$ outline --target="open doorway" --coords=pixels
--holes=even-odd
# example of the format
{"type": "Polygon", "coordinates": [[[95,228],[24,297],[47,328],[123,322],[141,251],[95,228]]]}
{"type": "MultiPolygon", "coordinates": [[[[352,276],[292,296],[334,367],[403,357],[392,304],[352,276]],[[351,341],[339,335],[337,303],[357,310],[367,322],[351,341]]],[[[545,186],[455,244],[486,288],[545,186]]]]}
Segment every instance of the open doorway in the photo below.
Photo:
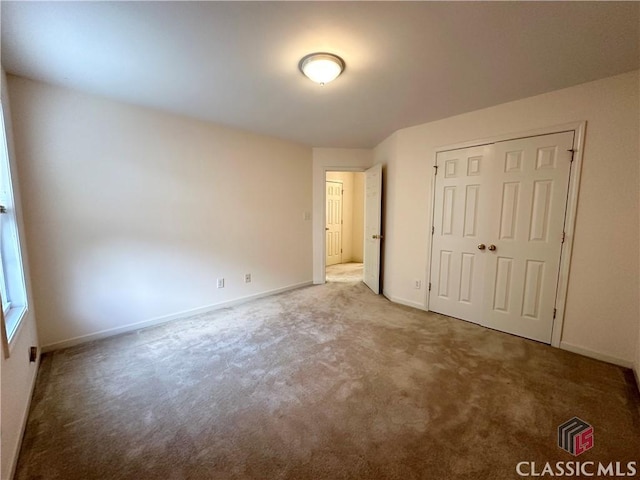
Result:
{"type": "Polygon", "coordinates": [[[326,265],[326,282],[358,282],[363,280],[364,228],[364,188],[365,174],[360,172],[327,172],[325,181],[326,191],[326,221],[325,225],[326,241],[325,261],[326,265]]]}

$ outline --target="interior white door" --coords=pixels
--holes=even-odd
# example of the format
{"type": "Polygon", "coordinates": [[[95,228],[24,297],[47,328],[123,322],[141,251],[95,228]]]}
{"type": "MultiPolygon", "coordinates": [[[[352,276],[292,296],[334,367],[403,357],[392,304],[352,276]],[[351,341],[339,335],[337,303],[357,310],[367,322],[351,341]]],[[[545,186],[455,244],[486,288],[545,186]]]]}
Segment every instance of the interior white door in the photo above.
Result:
{"type": "Polygon", "coordinates": [[[330,181],[326,181],[326,265],[328,266],[341,263],[342,259],[342,251],[343,197],[343,187],[342,183],[330,181]]]}
{"type": "Polygon", "coordinates": [[[494,145],[488,145],[437,153],[438,168],[435,191],[431,273],[430,310],[459,318],[476,323],[481,323],[482,318],[483,290],[486,245],[481,242],[487,242],[489,232],[490,202],[490,164],[494,145]]]}
{"type": "Polygon", "coordinates": [[[380,253],[382,236],[381,231],[382,187],[382,167],[379,163],[365,172],[365,210],[364,229],[365,233],[364,252],[364,282],[371,290],[378,294],[380,290],[380,253]]]}
{"type": "Polygon", "coordinates": [[[554,134],[496,143],[493,166],[492,211],[487,251],[485,301],[483,324],[492,328],[547,343],[551,341],[561,253],[564,239],[564,226],[572,156],[574,132],[554,134]]]}
{"type": "Polygon", "coordinates": [[[430,310],[474,322],[492,328],[550,344],[553,324],[570,173],[574,131],[499,142],[491,145],[438,153],[437,160],[438,169],[435,185],[434,220],[431,271],[430,310]]]}

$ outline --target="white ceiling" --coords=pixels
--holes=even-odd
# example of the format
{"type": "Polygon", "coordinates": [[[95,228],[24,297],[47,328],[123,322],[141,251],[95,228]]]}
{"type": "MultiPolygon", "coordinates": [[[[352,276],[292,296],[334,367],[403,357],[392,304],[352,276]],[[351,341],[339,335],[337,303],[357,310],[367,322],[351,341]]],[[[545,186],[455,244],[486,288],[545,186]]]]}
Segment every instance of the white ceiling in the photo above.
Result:
{"type": "Polygon", "coordinates": [[[274,136],[314,146],[372,147],[398,129],[632,70],[640,67],[640,3],[636,2],[220,2],[2,2],[2,64],[9,73],[274,136]],[[344,74],[323,88],[306,79],[296,68],[301,57],[313,51],[330,51],[343,57],[347,66],[344,74]]]}

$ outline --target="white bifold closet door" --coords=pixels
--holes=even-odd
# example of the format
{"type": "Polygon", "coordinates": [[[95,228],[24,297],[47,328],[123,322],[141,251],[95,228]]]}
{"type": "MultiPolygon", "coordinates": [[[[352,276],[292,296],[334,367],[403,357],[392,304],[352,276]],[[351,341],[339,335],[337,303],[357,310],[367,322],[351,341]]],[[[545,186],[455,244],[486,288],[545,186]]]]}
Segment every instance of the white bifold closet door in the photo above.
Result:
{"type": "Polygon", "coordinates": [[[553,325],[570,172],[574,132],[557,133],[438,153],[437,160],[438,170],[435,183],[434,223],[431,269],[430,310],[550,344],[553,325]]]}

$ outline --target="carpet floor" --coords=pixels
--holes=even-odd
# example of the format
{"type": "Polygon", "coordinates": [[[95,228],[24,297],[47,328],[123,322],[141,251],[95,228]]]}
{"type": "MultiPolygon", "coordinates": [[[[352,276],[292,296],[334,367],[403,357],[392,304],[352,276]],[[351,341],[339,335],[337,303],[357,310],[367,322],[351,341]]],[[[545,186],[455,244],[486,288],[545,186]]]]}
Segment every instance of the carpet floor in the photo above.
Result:
{"type": "Polygon", "coordinates": [[[640,400],[631,371],[447,317],[392,304],[356,280],[309,287],[155,327],[43,355],[16,475],[16,480],[171,479],[439,479],[517,479],[516,463],[574,461],[576,457],[558,448],[557,427],[576,415],[594,427],[595,447],[579,456],[578,461],[640,461],[640,400]]]}

